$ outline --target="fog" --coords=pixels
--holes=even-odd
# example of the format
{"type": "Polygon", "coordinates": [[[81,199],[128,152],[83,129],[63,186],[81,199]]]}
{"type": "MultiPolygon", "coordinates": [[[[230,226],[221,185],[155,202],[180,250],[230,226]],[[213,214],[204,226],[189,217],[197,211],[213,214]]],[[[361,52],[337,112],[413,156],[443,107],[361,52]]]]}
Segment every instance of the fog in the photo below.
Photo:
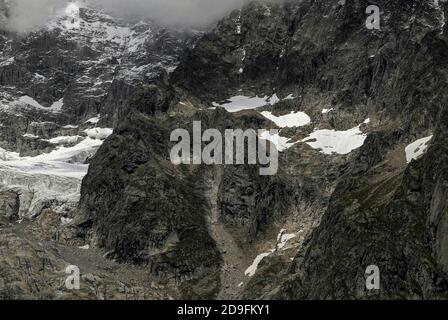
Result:
{"type": "MultiPolygon", "coordinates": [[[[94,4],[103,8],[109,12],[122,17],[140,17],[145,16],[155,20],[161,24],[191,27],[203,27],[213,22],[223,16],[232,9],[239,8],[249,0],[79,0],[73,2],[94,4]]],[[[39,26],[43,25],[56,14],[61,13],[70,1],[64,0],[0,0],[0,8],[3,3],[7,3],[11,7],[9,15],[6,19],[6,27],[10,30],[18,32],[27,32],[39,26]]]]}

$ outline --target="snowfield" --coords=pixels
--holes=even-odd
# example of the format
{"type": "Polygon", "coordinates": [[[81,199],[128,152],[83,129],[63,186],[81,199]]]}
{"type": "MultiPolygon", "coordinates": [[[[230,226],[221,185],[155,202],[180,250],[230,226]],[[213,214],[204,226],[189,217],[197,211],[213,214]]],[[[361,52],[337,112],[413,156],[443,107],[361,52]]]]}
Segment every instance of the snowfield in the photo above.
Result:
{"type": "MultiPolygon", "coordinates": [[[[361,131],[361,125],[345,131],[327,130],[316,130],[308,137],[301,141],[304,142],[314,149],[318,149],[322,153],[329,155],[336,154],[345,155],[361,147],[364,143],[367,137],[368,136],[361,131]]],[[[365,124],[370,123],[369,118],[363,123],[365,124]]]]}

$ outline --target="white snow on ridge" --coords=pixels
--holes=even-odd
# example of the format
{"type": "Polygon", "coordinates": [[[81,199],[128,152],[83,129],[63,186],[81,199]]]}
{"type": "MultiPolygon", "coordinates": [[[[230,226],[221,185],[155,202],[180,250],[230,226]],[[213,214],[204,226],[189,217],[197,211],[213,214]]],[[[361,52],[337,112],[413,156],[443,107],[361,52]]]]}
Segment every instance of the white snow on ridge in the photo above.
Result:
{"type": "Polygon", "coordinates": [[[423,138],[420,139],[410,144],[405,148],[406,156],[407,163],[409,163],[413,160],[417,160],[419,157],[425,153],[428,147],[428,144],[433,137],[432,134],[431,136],[423,138]]]}
{"type": "MultiPolygon", "coordinates": [[[[301,141],[306,143],[314,149],[320,149],[322,153],[330,155],[335,154],[345,155],[362,146],[367,138],[367,134],[365,134],[360,130],[361,125],[345,131],[327,130],[316,130],[308,137],[301,141]]],[[[366,124],[370,122],[368,118],[364,123],[366,124]]]]}
{"type": "Polygon", "coordinates": [[[261,114],[268,119],[275,123],[278,127],[282,128],[289,127],[299,127],[307,125],[311,123],[311,119],[306,113],[302,112],[292,112],[289,114],[277,117],[270,112],[266,111],[262,111],[261,114]]]}

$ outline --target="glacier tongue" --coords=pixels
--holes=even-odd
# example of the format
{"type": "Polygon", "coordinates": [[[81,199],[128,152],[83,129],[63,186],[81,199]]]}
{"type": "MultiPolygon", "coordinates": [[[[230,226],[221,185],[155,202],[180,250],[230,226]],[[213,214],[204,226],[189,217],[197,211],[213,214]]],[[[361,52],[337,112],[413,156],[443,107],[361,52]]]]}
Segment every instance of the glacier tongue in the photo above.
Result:
{"type": "Polygon", "coordinates": [[[65,211],[75,207],[79,201],[81,180],[77,178],[65,177],[48,174],[33,174],[9,169],[4,167],[0,163],[0,191],[11,191],[17,193],[20,199],[20,205],[19,218],[21,219],[38,215],[45,208],[49,208],[58,211],[65,211]]]}
{"type": "Polygon", "coordinates": [[[65,211],[75,207],[79,201],[80,193],[80,188],[82,179],[87,173],[88,168],[87,159],[94,155],[103,142],[105,138],[112,133],[112,129],[102,129],[108,133],[103,135],[98,139],[86,138],[78,144],[72,147],[60,147],[52,152],[34,157],[21,157],[17,154],[0,149],[0,191],[12,191],[18,194],[20,198],[20,206],[19,217],[21,218],[37,216],[44,208],[50,208],[56,211],[65,211]]]}

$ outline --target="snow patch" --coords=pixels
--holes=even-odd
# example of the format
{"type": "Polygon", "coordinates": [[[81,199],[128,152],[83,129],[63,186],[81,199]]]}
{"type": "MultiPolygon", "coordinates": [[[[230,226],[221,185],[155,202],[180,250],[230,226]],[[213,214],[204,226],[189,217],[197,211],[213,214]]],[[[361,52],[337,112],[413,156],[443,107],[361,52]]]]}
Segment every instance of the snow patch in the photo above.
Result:
{"type": "Polygon", "coordinates": [[[262,114],[262,115],[276,124],[277,126],[281,128],[290,127],[299,127],[307,125],[311,123],[311,119],[306,113],[302,112],[292,112],[289,114],[277,117],[270,112],[266,111],[260,113],[262,114]]]}
{"type": "Polygon", "coordinates": [[[287,242],[297,236],[294,234],[288,234],[286,233],[286,229],[282,229],[279,233],[277,237],[277,242],[276,249],[273,249],[268,252],[264,253],[261,254],[256,257],[251,265],[246,269],[245,274],[247,276],[251,277],[255,274],[257,270],[259,265],[263,259],[269,256],[275,252],[279,249],[281,249],[285,246],[287,242]]]}
{"type": "Polygon", "coordinates": [[[64,104],[63,100],[64,100],[63,98],[53,103],[50,109],[55,112],[59,112],[61,111],[64,104]]]}
{"type": "Polygon", "coordinates": [[[24,134],[23,137],[32,139],[36,139],[40,137],[37,136],[32,134],[24,134]]]}
{"type": "Polygon", "coordinates": [[[104,140],[108,138],[113,132],[113,129],[109,128],[94,128],[92,129],[86,129],[85,132],[88,136],[89,138],[93,139],[104,140]]]}
{"type": "Polygon", "coordinates": [[[73,220],[73,219],[62,217],[61,218],[61,224],[62,226],[70,224],[73,220]]]}
{"type": "Polygon", "coordinates": [[[85,123],[88,124],[86,123],[91,124],[97,124],[100,120],[100,116],[98,115],[99,116],[88,119],[85,123]]]}
{"type": "Polygon", "coordinates": [[[298,142],[292,143],[290,138],[283,137],[278,134],[272,134],[268,131],[264,131],[259,137],[261,139],[269,141],[274,144],[279,152],[282,152],[290,148],[296,144],[298,142]]]}
{"type": "MultiPolygon", "coordinates": [[[[271,96],[267,96],[259,97],[260,96],[251,97],[240,95],[229,98],[228,101],[221,104],[216,102],[212,102],[214,107],[224,107],[227,111],[232,113],[244,110],[256,109],[262,107],[269,105],[274,105],[281,101],[283,101],[275,94],[271,96]]],[[[290,95],[282,100],[289,100],[294,98],[290,95]]]]}
{"type": "Polygon", "coordinates": [[[14,63],[15,59],[13,56],[12,58],[10,58],[4,61],[0,62],[0,67],[3,67],[8,66],[14,63]]]}
{"type": "MultiPolygon", "coordinates": [[[[368,136],[361,131],[361,125],[345,131],[327,130],[316,130],[308,137],[301,141],[304,142],[314,149],[319,149],[322,153],[330,155],[335,154],[345,155],[361,147],[364,143],[367,137],[368,136]]],[[[370,123],[369,118],[363,123],[365,124],[370,123]]]]}
{"type": "Polygon", "coordinates": [[[80,136],[61,136],[47,140],[49,142],[52,144],[73,144],[78,142],[78,141],[83,138],[80,136]]]}
{"type": "Polygon", "coordinates": [[[47,109],[40,104],[34,99],[28,96],[23,96],[19,98],[19,101],[25,104],[33,107],[39,109],[47,109]]]}
{"type": "Polygon", "coordinates": [[[38,109],[53,112],[60,112],[63,105],[63,99],[60,100],[52,104],[53,105],[49,108],[43,106],[33,98],[28,96],[23,96],[19,98],[18,102],[13,103],[15,104],[19,104],[29,106],[38,109]]]}
{"type": "Polygon", "coordinates": [[[275,250],[271,250],[270,252],[264,253],[261,254],[256,257],[251,266],[248,267],[245,272],[245,275],[251,277],[255,274],[258,268],[258,266],[264,258],[265,258],[272,254],[275,250]]]}
{"type": "Polygon", "coordinates": [[[431,134],[431,136],[419,139],[416,141],[410,144],[405,148],[406,156],[407,163],[409,163],[413,160],[416,160],[425,153],[428,147],[428,144],[433,137],[431,134]]]}

